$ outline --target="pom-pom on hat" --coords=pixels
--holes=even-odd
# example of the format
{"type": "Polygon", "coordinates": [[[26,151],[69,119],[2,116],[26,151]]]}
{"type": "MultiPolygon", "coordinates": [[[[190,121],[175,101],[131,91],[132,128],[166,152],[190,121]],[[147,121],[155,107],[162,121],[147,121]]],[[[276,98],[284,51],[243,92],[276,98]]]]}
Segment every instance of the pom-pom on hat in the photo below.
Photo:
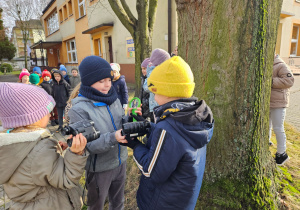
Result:
{"type": "Polygon", "coordinates": [[[62,64],[60,65],[60,69],[58,70],[63,71],[67,72],[67,71],[66,67],[62,64]]]}
{"type": "Polygon", "coordinates": [[[55,105],[55,101],[45,90],[41,88],[36,86],[19,83],[8,83],[0,83],[0,120],[2,121],[2,125],[5,129],[9,128],[13,128],[30,125],[38,121],[52,111],[55,105]]]}
{"type": "Polygon", "coordinates": [[[155,94],[171,97],[175,97],[188,98],[192,96],[194,89],[195,85],[194,81],[194,77],[189,65],[179,56],[175,56],[159,65],[160,66],[155,67],[147,81],[148,89],[155,94]]]}
{"type": "Polygon", "coordinates": [[[41,68],[36,66],[36,67],[33,68],[33,73],[42,74],[41,69],[41,68]]]}
{"type": "Polygon", "coordinates": [[[170,58],[170,54],[164,50],[159,48],[158,48],[154,50],[153,50],[150,58],[150,62],[155,66],[157,66],[164,62],[166,60],[170,58]]]}
{"type": "Polygon", "coordinates": [[[25,68],[23,68],[19,76],[19,79],[22,80],[22,77],[26,75],[29,76],[30,76],[30,75],[27,69],[25,68]]]}
{"type": "Polygon", "coordinates": [[[47,76],[51,78],[51,73],[47,70],[45,69],[42,73],[42,78],[46,77],[47,76]]]}
{"type": "Polygon", "coordinates": [[[147,67],[150,62],[150,58],[147,58],[142,62],[141,67],[144,68],[142,67],[146,68],[147,68],[147,67]]]}
{"type": "Polygon", "coordinates": [[[120,65],[117,63],[110,63],[110,65],[113,71],[121,72],[120,71],[120,65]]]}
{"type": "Polygon", "coordinates": [[[104,59],[100,57],[96,56],[89,56],[85,58],[84,58],[79,66],[79,71],[81,79],[82,85],[89,86],[90,86],[96,82],[106,78],[110,78],[113,79],[114,77],[113,71],[109,63],[104,59]]]}
{"type": "Polygon", "coordinates": [[[35,73],[32,73],[29,77],[29,81],[30,83],[35,85],[39,83],[40,81],[39,75],[35,73]]]}

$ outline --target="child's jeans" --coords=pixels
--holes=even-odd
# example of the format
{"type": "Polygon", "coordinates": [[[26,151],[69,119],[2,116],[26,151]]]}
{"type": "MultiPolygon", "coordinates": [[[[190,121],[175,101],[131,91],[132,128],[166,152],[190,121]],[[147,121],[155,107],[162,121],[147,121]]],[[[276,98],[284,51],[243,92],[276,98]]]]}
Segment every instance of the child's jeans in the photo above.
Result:
{"type": "Polygon", "coordinates": [[[124,192],[126,176],[126,162],[121,164],[121,165],[114,169],[102,172],[98,172],[94,173],[94,176],[91,182],[87,187],[88,193],[88,199],[97,200],[92,205],[88,207],[88,210],[103,210],[106,197],[108,194],[109,204],[109,210],[124,210],[124,192]],[[98,193],[90,194],[88,192],[96,192],[93,188],[97,188],[97,184],[99,188],[99,195],[95,195],[98,193]]]}
{"type": "Polygon", "coordinates": [[[270,128],[269,133],[269,140],[270,140],[272,133],[272,126],[276,136],[277,144],[277,152],[280,154],[284,153],[286,150],[286,136],[284,128],[284,119],[285,121],[286,108],[271,108],[270,109],[269,128],[270,128]]]}
{"type": "Polygon", "coordinates": [[[57,107],[58,117],[59,123],[59,127],[63,127],[63,118],[65,107],[57,107]]]}

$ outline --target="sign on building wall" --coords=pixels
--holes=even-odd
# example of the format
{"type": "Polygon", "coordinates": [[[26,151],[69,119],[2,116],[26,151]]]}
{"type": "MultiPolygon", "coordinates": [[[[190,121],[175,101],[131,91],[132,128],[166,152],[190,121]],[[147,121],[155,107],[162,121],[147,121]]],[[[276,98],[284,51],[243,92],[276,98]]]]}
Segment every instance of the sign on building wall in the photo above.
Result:
{"type": "Polygon", "coordinates": [[[130,58],[134,58],[135,56],[135,51],[134,42],[132,37],[127,37],[126,40],[126,45],[127,57],[130,58]]]}

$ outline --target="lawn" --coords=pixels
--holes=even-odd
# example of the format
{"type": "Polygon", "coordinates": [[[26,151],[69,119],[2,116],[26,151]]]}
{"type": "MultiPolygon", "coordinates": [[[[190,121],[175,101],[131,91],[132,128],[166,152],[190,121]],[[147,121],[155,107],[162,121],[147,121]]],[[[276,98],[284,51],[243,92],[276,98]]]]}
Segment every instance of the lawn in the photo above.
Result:
{"type": "MultiPolygon", "coordinates": [[[[18,75],[21,73],[21,69],[20,71],[14,71],[6,73],[6,75],[18,75]]],[[[5,75],[4,73],[0,72],[0,75],[5,75]]]]}

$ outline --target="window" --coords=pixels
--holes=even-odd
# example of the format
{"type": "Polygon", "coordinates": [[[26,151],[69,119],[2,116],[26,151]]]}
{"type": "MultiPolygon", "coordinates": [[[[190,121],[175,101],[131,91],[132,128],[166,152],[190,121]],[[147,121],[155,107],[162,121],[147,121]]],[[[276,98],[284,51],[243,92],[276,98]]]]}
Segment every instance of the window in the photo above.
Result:
{"type": "Polygon", "coordinates": [[[297,56],[298,39],[299,37],[299,26],[293,26],[292,36],[291,45],[290,56],[297,56]]]}
{"type": "Polygon", "coordinates": [[[67,6],[65,5],[63,7],[64,19],[65,21],[68,17],[67,10],[67,6]]]}
{"type": "Polygon", "coordinates": [[[76,46],[75,39],[73,39],[66,42],[67,51],[68,61],[70,63],[77,63],[77,57],[76,46]]]}
{"type": "Polygon", "coordinates": [[[63,18],[62,9],[60,9],[59,12],[59,16],[60,22],[63,22],[63,18]]]}
{"type": "Polygon", "coordinates": [[[68,7],[69,15],[70,17],[73,13],[72,8],[72,1],[71,0],[68,2],[68,7]]]}
{"type": "Polygon", "coordinates": [[[85,15],[85,0],[78,0],[79,15],[79,18],[85,15]]]}
{"type": "Polygon", "coordinates": [[[55,32],[59,29],[58,16],[57,12],[54,12],[52,15],[51,14],[47,20],[47,27],[48,35],[49,35],[55,32]]]}

